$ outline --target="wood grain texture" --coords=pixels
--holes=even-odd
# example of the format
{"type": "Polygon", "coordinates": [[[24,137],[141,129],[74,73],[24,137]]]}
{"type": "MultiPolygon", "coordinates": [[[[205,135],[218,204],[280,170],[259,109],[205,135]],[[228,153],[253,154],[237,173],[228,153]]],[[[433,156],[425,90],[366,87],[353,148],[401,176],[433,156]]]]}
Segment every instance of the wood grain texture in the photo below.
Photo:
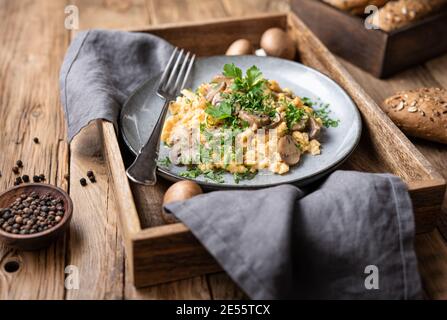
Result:
{"type": "Polygon", "coordinates": [[[424,289],[429,298],[439,300],[439,299],[446,300],[447,298],[447,246],[445,241],[439,232],[436,230],[432,232],[417,236],[415,246],[416,251],[419,263],[419,271],[420,271],[424,289]]]}
{"type": "Polygon", "coordinates": [[[170,300],[174,299],[187,300],[200,300],[211,299],[210,290],[205,277],[201,276],[202,277],[192,277],[188,279],[142,288],[135,288],[131,281],[126,281],[125,294],[126,299],[157,299],[170,300]]]}
{"type": "MultiPolygon", "coordinates": [[[[1,152],[0,161],[0,191],[12,186],[15,176],[10,171],[16,160],[20,159],[24,162],[23,174],[45,173],[49,183],[56,184],[66,189],[68,184],[63,181],[63,175],[67,172],[68,166],[67,156],[68,150],[64,140],[65,136],[62,111],[59,100],[58,85],[58,75],[60,63],[64,54],[69,35],[63,27],[64,1],[0,1],[0,75],[0,148],[1,152]],[[34,144],[32,140],[37,135],[41,144],[34,144]]],[[[0,299],[62,299],[64,294],[65,241],[63,237],[48,249],[35,252],[16,252],[0,245],[0,299]],[[5,265],[12,261],[18,261],[19,270],[11,274],[5,270],[5,265]]]]}
{"type": "Polygon", "coordinates": [[[117,29],[134,26],[146,25],[150,23],[150,18],[146,1],[144,0],[70,0],[70,2],[78,7],[79,11],[79,27],[81,30],[93,28],[110,29],[117,29]]]}
{"type": "Polygon", "coordinates": [[[212,298],[218,300],[233,300],[248,299],[248,297],[233,281],[226,273],[218,273],[214,274],[207,275],[212,298]]]}
{"type": "Polygon", "coordinates": [[[123,294],[124,274],[124,252],[121,237],[118,231],[118,214],[114,196],[109,182],[108,171],[102,149],[100,129],[95,121],[80,133],[71,143],[70,194],[75,204],[68,245],[69,257],[67,264],[76,266],[79,271],[79,290],[67,290],[66,299],[121,299],[123,294]],[[87,170],[93,170],[97,183],[89,183],[84,187],[80,186],[79,179],[83,177],[87,179],[86,174],[87,170]]]}
{"type": "Polygon", "coordinates": [[[218,18],[228,16],[220,0],[184,0],[180,1],[174,0],[147,0],[149,13],[153,24],[163,24],[173,22],[201,21],[213,18],[218,18]]]}
{"type": "Polygon", "coordinates": [[[290,11],[290,0],[278,0],[274,1],[268,0],[222,0],[223,5],[228,15],[234,17],[249,16],[254,14],[265,13],[284,13],[290,11]]]}

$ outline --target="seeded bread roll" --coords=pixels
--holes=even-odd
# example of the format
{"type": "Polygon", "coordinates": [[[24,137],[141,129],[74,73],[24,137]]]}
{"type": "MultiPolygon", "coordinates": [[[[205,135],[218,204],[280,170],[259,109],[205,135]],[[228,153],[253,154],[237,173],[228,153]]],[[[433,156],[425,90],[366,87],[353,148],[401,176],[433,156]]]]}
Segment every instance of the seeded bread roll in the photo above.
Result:
{"type": "Polygon", "coordinates": [[[385,31],[391,31],[403,27],[421,19],[429,15],[447,4],[447,0],[400,0],[389,2],[383,7],[376,12],[377,17],[372,21],[377,21],[378,27],[385,31]]]}
{"type": "Polygon", "coordinates": [[[447,144],[447,91],[439,88],[423,88],[419,89],[400,92],[386,99],[383,104],[383,109],[396,124],[403,131],[409,135],[447,144]]]}
{"type": "Polygon", "coordinates": [[[380,7],[386,4],[389,0],[322,0],[325,2],[341,10],[350,12],[354,14],[360,15],[364,14],[364,9],[369,5],[374,5],[378,7],[380,7]]]}

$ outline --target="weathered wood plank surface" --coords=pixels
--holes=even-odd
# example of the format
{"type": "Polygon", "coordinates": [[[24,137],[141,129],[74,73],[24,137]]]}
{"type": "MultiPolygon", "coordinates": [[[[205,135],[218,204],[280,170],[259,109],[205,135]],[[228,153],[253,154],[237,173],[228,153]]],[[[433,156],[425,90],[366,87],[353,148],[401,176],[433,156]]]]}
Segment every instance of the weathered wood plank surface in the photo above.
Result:
{"type": "MultiPolygon", "coordinates": [[[[0,170],[3,174],[0,178],[0,191],[12,186],[15,176],[10,170],[17,160],[21,158],[24,164],[23,174],[44,173],[50,182],[67,189],[67,183],[62,179],[68,168],[68,148],[64,141],[65,135],[62,111],[59,100],[58,83],[59,68],[70,36],[63,26],[65,5],[63,1],[0,1],[0,129],[0,170]],[[40,138],[40,144],[34,144],[32,140],[36,136],[40,138]]],[[[64,294],[65,242],[63,238],[48,249],[37,252],[18,252],[0,246],[0,299],[62,299],[64,294]],[[11,261],[18,261],[18,271],[8,273],[4,267],[11,266],[11,261]]]]}
{"type": "MultiPolygon", "coordinates": [[[[0,191],[12,185],[14,177],[10,169],[18,158],[24,160],[27,173],[45,173],[51,182],[69,190],[75,204],[75,211],[72,224],[67,236],[48,249],[33,253],[23,253],[0,247],[0,299],[239,299],[245,296],[226,274],[222,273],[189,279],[138,290],[133,287],[129,280],[117,218],[114,194],[111,189],[101,142],[92,138],[99,129],[94,123],[83,131],[73,142],[70,155],[65,140],[65,129],[59,100],[58,83],[59,68],[70,39],[70,34],[63,26],[65,5],[72,4],[78,5],[80,16],[80,28],[128,28],[163,23],[205,20],[222,17],[288,10],[288,1],[216,0],[185,0],[181,1],[141,0],[66,0],[18,1],[0,0],[0,92],[0,149],[2,153],[0,160],[0,191]],[[78,266],[80,279],[80,290],[64,290],[64,268],[68,265],[78,266]],[[82,189],[78,180],[90,169],[95,171],[98,182],[82,189]],[[18,261],[19,270],[13,273],[5,272],[4,265],[10,261],[18,261]],[[31,144],[31,138],[37,135],[42,142],[38,145],[31,144]],[[70,171],[70,186],[62,176],[70,171]]],[[[388,94],[398,90],[426,85],[441,85],[447,88],[447,56],[431,61],[424,66],[413,69],[387,81],[378,80],[345,63],[349,70],[375,101],[379,102],[388,94]]],[[[447,246],[440,233],[436,231],[417,237],[416,246],[420,261],[420,267],[428,297],[447,299],[446,259],[447,246]]],[[[416,145],[447,179],[447,152],[444,146],[416,141],[416,145]]],[[[447,225],[445,217],[440,222],[440,229],[447,225]]]]}
{"type": "Polygon", "coordinates": [[[124,263],[124,250],[121,237],[118,231],[116,204],[109,183],[108,170],[102,153],[99,128],[93,123],[71,142],[70,195],[75,205],[69,236],[68,249],[69,254],[67,264],[75,266],[79,269],[79,290],[67,290],[66,299],[121,299],[123,291],[124,263]],[[95,174],[97,183],[90,183],[85,187],[80,186],[79,179],[83,177],[88,180],[85,173],[91,169],[95,174]]]}
{"type": "Polygon", "coordinates": [[[417,236],[415,246],[419,261],[419,267],[425,292],[430,299],[438,299],[447,300],[447,280],[446,276],[447,264],[447,248],[445,240],[437,230],[433,231],[433,232],[417,236]]]}

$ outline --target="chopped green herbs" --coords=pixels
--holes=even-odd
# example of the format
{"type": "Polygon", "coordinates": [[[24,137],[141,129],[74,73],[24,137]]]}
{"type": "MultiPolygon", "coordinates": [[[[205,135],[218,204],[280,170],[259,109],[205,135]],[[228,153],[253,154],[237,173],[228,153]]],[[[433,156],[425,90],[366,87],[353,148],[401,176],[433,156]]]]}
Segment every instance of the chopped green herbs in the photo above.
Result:
{"type": "Polygon", "coordinates": [[[163,159],[159,159],[157,162],[158,165],[162,167],[166,167],[166,168],[170,167],[172,163],[169,157],[167,156],[163,159]]]}
{"type": "Polygon", "coordinates": [[[213,170],[201,171],[199,168],[195,167],[196,168],[191,168],[186,171],[180,173],[180,176],[187,178],[193,179],[203,175],[205,179],[211,180],[217,183],[224,183],[224,175],[225,171],[223,169],[213,170]]]}
{"type": "Polygon", "coordinates": [[[211,170],[203,172],[204,177],[217,183],[224,183],[224,178],[223,173],[224,175],[224,170],[220,169],[218,170],[211,170]]]}
{"type": "Polygon", "coordinates": [[[305,97],[301,98],[301,99],[304,105],[309,106],[307,107],[312,107],[314,105],[314,101],[313,103],[310,98],[306,97],[305,97]]]}
{"type": "Polygon", "coordinates": [[[233,178],[235,182],[235,183],[239,184],[240,181],[245,180],[250,180],[254,178],[257,174],[257,170],[256,172],[251,172],[247,170],[246,172],[242,173],[235,173],[233,174],[233,178]]]}
{"type": "Polygon", "coordinates": [[[326,128],[333,127],[337,127],[339,124],[340,120],[336,120],[332,119],[329,117],[329,113],[331,112],[329,109],[329,104],[327,104],[322,106],[321,105],[320,109],[316,109],[315,112],[316,117],[320,118],[322,120],[323,124],[326,128]]]}
{"type": "Polygon", "coordinates": [[[187,178],[196,178],[202,174],[202,171],[198,168],[191,168],[186,171],[180,173],[180,176],[187,178]]]}
{"type": "Polygon", "coordinates": [[[290,130],[295,124],[300,122],[306,115],[307,117],[305,110],[302,108],[297,108],[293,103],[289,103],[286,110],[285,114],[285,118],[287,125],[287,126],[290,130]]]}

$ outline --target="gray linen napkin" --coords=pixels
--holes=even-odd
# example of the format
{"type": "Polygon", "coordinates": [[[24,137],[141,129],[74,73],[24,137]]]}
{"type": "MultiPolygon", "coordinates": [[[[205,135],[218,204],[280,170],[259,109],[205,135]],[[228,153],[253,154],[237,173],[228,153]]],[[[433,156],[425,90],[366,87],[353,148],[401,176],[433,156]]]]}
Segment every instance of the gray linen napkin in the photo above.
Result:
{"type": "Polygon", "coordinates": [[[82,31],[74,38],[66,54],[60,73],[60,79],[61,97],[64,108],[69,142],[85,126],[91,121],[97,119],[103,119],[113,122],[117,130],[117,121],[122,105],[131,93],[144,81],[160,75],[170,56],[173,46],[161,38],[148,34],[117,31],[96,30],[82,31]]]}
{"type": "MultiPolygon", "coordinates": [[[[193,232],[222,266],[250,297],[255,299],[282,298],[359,298],[363,299],[376,298],[404,299],[419,298],[421,287],[413,246],[414,227],[411,203],[404,184],[395,176],[347,172],[336,172],[316,191],[306,195],[301,190],[289,185],[255,191],[237,191],[215,192],[199,196],[183,203],[171,204],[167,207],[189,226],[193,232]],[[365,289],[365,268],[371,265],[378,268],[379,289],[365,289]]],[[[146,80],[158,76],[169,58],[172,46],[165,41],[153,35],[113,31],[90,30],[77,35],[67,53],[60,73],[61,95],[68,127],[68,137],[70,141],[91,120],[102,118],[116,123],[120,108],[131,92],[146,80]]]]}
{"type": "Polygon", "coordinates": [[[219,191],[198,196],[186,201],[169,204],[165,207],[186,224],[236,283],[253,299],[415,299],[421,297],[421,285],[413,246],[414,228],[412,206],[405,184],[397,177],[387,174],[374,174],[345,171],[336,171],[315,191],[306,195],[299,189],[289,184],[255,191],[219,191]],[[371,288],[373,273],[378,275],[378,289],[371,288]]]}

